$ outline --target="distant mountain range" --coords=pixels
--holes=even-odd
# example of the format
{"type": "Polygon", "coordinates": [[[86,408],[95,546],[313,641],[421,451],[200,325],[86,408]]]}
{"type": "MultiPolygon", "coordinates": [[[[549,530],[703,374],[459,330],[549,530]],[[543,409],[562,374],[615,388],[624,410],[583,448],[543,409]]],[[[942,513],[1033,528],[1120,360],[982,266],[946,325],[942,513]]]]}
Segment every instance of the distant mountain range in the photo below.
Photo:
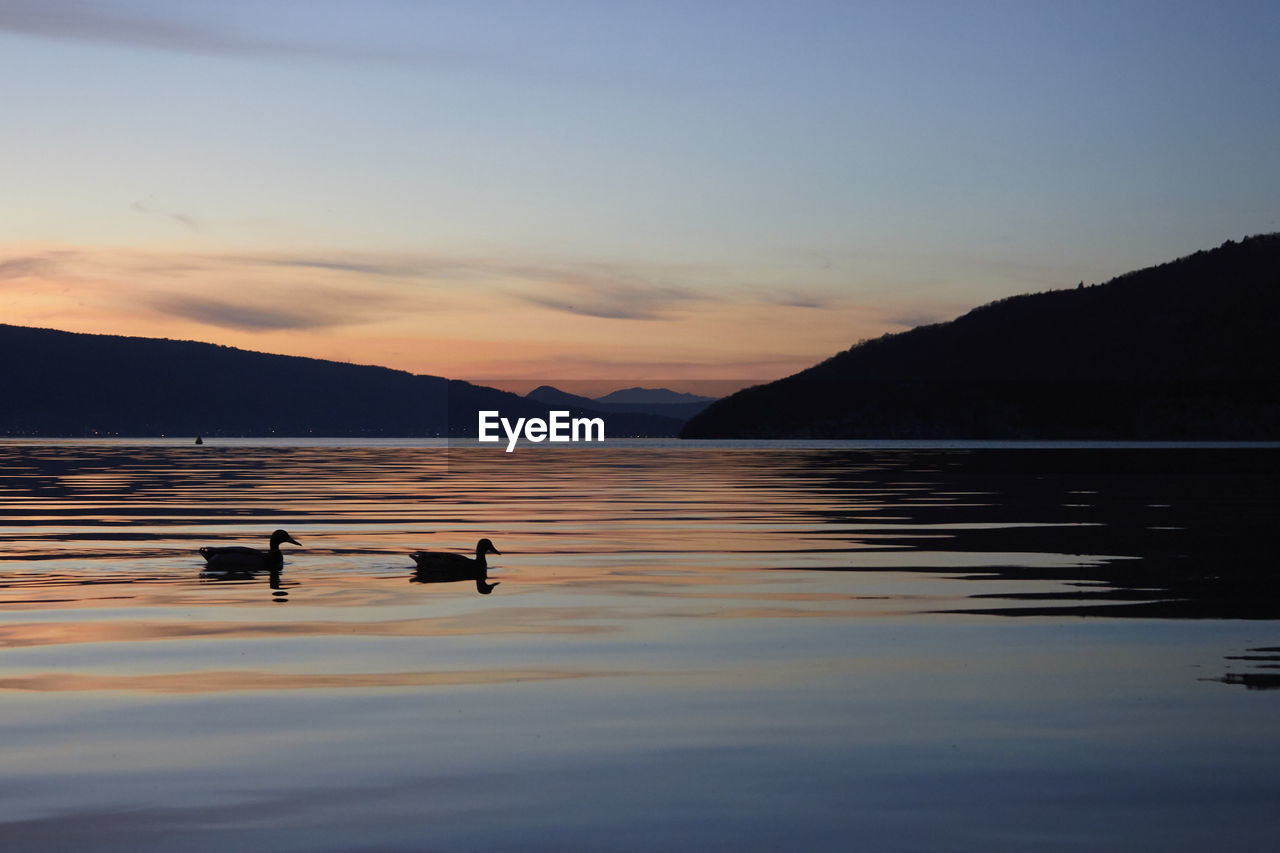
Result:
{"type": "Polygon", "coordinates": [[[1280,233],[1250,238],[1122,276],[1104,284],[1012,297],[979,307],[957,319],[867,341],[795,375],[724,397],[687,423],[680,435],[691,438],[1165,439],[1280,440],[1280,233]]]}
{"type": "MultiPolygon", "coordinates": [[[[510,419],[547,416],[548,404],[488,387],[380,367],[262,353],[198,342],[74,333],[0,324],[0,435],[25,436],[163,435],[393,437],[474,436],[478,410],[497,410],[510,419]]],[[[687,417],[666,417],[635,408],[618,408],[576,398],[556,405],[577,417],[606,417],[608,436],[674,436],[687,417]]]]}
{"type": "Polygon", "coordinates": [[[673,391],[665,388],[653,388],[633,387],[615,391],[594,399],[599,403],[612,404],[708,404],[717,398],[673,391]]]}
{"type": "Polygon", "coordinates": [[[567,393],[551,386],[543,385],[525,395],[527,399],[562,406],[573,406],[616,414],[644,414],[673,419],[682,424],[709,406],[716,398],[677,392],[666,389],[631,388],[619,390],[597,398],[588,398],[567,393]]]}

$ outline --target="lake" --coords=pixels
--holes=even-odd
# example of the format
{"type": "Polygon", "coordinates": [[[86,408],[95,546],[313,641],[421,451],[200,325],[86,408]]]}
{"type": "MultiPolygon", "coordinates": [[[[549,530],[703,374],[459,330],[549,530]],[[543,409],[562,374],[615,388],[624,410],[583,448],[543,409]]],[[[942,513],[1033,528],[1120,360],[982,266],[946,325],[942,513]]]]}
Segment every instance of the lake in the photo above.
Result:
{"type": "Polygon", "coordinates": [[[14,849],[175,850],[1272,850],[1280,825],[1280,584],[1276,578],[1280,451],[1277,447],[648,442],[501,451],[423,441],[210,440],[199,448],[184,441],[0,441],[0,845],[14,849]],[[282,572],[210,574],[195,549],[207,545],[265,545],[276,527],[293,534],[282,572]],[[497,545],[486,580],[497,587],[416,573],[411,550],[469,553],[483,536],[497,545]]]}

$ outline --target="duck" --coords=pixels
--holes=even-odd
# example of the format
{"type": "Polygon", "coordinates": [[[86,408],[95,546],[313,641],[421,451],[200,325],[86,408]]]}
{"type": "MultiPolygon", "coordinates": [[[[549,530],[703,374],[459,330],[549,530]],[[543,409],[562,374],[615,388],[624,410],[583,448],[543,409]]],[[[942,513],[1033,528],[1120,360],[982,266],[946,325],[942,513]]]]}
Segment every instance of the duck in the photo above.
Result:
{"type": "Polygon", "coordinates": [[[486,553],[501,555],[489,538],[481,538],[476,545],[474,558],[459,554],[446,552],[416,551],[409,555],[420,569],[433,571],[474,572],[483,573],[487,571],[486,553]]]}
{"type": "Polygon", "coordinates": [[[436,583],[474,580],[479,594],[490,594],[500,582],[487,583],[487,570],[486,553],[501,554],[489,539],[483,538],[477,543],[474,558],[460,554],[444,552],[415,551],[409,555],[418,565],[411,582],[426,583],[436,583]]]}
{"type": "Polygon", "coordinates": [[[234,572],[279,571],[283,564],[283,556],[279,546],[285,541],[301,547],[300,543],[283,529],[277,529],[271,534],[269,548],[265,551],[243,546],[208,546],[200,548],[199,552],[206,561],[206,569],[222,572],[234,572]]]}

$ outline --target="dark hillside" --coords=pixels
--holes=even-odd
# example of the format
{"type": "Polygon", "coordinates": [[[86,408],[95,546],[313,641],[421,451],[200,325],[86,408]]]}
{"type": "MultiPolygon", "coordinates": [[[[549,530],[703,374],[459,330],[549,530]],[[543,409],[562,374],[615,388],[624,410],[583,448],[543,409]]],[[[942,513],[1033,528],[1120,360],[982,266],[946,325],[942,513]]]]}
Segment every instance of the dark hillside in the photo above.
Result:
{"type": "Polygon", "coordinates": [[[1280,407],[1276,378],[1280,363],[1280,234],[1255,237],[1119,277],[1106,284],[1012,297],[974,309],[956,320],[869,340],[795,375],[723,398],[686,425],[683,437],[1211,439],[1280,439],[1280,407]]]}
{"type": "MultiPolygon", "coordinates": [[[[506,392],[458,381],[377,367],[254,352],[206,343],[73,333],[0,324],[0,435],[61,436],[123,435],[286,436],[459,436],[475,434],[477,409],[495,409],[509,417],[545,417],[548,407],[506,392]]],[[[609,416],[609,429],[619,435],[673,434],[679,422],[640,415],[609,416]]]]}

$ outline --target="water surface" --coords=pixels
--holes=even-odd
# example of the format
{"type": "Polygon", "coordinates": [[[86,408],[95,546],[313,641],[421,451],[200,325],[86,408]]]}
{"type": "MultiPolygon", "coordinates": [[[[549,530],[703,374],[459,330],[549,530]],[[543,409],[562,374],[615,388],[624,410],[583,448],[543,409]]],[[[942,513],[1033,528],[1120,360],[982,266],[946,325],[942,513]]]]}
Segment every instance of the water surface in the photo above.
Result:
{"type": "Polygon", "coordinates": [[[1280,786],[1280,600],[1274,575],[1280,450],[1264,447],[728,445],[657,442],[512,454],[409,441],[0,442],[0,841],[12,849],[91,847],[95,849],[773,849],[979,850],[1272,848],[1280,786]],[[194,549],[207,544],[264,544],[278,526],[299,539],[278,575],[210,577],[194,549]],[[483,536],[495,541],[487,596],[471,582],[422,582],[407,554],[420,548],[466,552],[483,536]]]}

